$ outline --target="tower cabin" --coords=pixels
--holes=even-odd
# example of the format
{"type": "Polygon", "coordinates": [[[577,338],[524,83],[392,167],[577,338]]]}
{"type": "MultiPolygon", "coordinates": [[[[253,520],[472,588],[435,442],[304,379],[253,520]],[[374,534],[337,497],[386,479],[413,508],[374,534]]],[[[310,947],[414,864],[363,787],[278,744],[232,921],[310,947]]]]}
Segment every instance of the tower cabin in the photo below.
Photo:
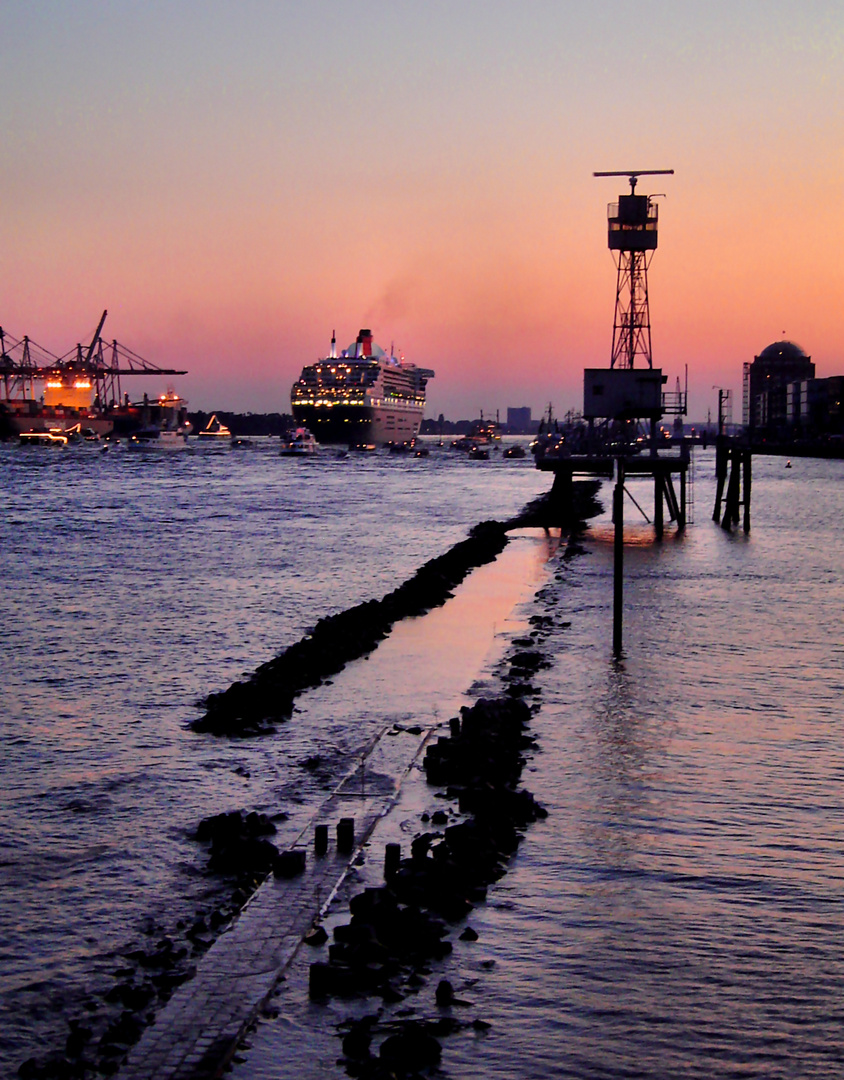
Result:
{"type": "Polygon", "coordinates": [[[628,194],[619,196],[618,202],[608,204],[608,248],[613,251],[634,252],[652,251],[657,248],[658,205],[647,195],[628,194]]]}

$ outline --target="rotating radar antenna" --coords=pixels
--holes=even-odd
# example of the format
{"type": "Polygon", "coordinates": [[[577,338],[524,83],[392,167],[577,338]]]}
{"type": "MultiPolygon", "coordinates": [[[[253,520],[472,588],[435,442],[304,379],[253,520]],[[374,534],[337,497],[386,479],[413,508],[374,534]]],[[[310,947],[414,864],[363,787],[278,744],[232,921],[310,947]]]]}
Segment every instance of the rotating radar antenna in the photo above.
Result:
{"type": "Polygon", "coordinates": [[[608,246],[613,253],[617,268],[617,286],[610,368],[633,368],[637,361],[653,368],[648,293],[647,272],[657,241],[658,208],[654,195],[637,195],[635,189],[639,177],[643,175],[673,175],[674,169],[655,170],[627,170],[592,173],[596,177],[628,177],[631,193],[619,196],[618,201],[608,204],[608,246]]]}

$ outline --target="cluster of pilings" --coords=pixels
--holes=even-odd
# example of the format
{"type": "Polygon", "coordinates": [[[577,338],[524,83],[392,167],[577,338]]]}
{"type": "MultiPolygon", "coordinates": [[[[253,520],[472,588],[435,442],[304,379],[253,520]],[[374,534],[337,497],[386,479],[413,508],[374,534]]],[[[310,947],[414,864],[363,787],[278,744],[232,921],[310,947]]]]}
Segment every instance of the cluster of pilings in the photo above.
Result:
{"type": "Polygon", "coordinates": [[[750,447],[726,436],[718,435],[716,442],[716,493],[712,519],[720,524],[726,532],[738,525],[741,517],[744,532],[749,534],[752,476],[752,452],[750,447]]]}
{"type": "Polygon", "coordinates": [[[554,473],[551,502],[564,517],[566,508],[572,505],[576,486],[574,480],[575,475],[608,479],[619,476],[619,462],[622,466],[623,477],[652,479],[654,484],[654,530],[657,539],[661,539],[664,533],[666,514],[669,522],[674,522],[679,530],[683,530],[687,522],[687,481],[690,462],[690,449],[684,443],[676,454],[659,454],[654,450],[647,454],[631,454],[615,452],[608,448],[592,454],[567,455],[558,457],[548,456],[537,460],[537,469],[554,473]],[[679,482],[679,492],[674,483],[675,473],[679,482]]]}

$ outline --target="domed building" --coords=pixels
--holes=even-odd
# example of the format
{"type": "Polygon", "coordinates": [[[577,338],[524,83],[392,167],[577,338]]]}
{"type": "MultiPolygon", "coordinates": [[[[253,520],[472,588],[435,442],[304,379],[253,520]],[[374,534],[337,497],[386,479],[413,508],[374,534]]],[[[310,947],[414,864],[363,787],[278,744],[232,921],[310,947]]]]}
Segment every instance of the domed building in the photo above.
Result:
{"type": "Polygon", "coordinates": [[[757,355],[752,363],[744,365],[743,396],[743,423],[750,431],[771,428],[786,421],[787,411],[787,385],[814,379],[815,365],[801,347],[794,342],[782,340],[770,344],[757,355]]]}

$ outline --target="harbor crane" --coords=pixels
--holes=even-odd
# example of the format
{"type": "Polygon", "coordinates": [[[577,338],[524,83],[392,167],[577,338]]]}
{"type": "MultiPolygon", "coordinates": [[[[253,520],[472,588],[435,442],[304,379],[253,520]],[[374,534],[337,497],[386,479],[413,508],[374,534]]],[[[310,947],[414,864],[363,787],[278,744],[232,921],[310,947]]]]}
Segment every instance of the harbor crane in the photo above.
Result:
{"type": "Polygon", "coordinates": [[[101,408],[119,403],[121,398],[121,376],[148,375],[182,375],[188,372],[184,369],[162,368],[146,360],[115,340],[105,347],[101,334],[107,315],[104,310],[90,342],[85,349],[80,343],[61,358],[36,345],[37,355],[33,356],[33,344],[27,336],[20,341],[11,338],[0,329],[0,372],[7,400],[18,396],[23,399],[34,398],[34,380],[42,381],[49,387],[70,387],[83,391],[93,388],[95,404],[101,408]]]}

